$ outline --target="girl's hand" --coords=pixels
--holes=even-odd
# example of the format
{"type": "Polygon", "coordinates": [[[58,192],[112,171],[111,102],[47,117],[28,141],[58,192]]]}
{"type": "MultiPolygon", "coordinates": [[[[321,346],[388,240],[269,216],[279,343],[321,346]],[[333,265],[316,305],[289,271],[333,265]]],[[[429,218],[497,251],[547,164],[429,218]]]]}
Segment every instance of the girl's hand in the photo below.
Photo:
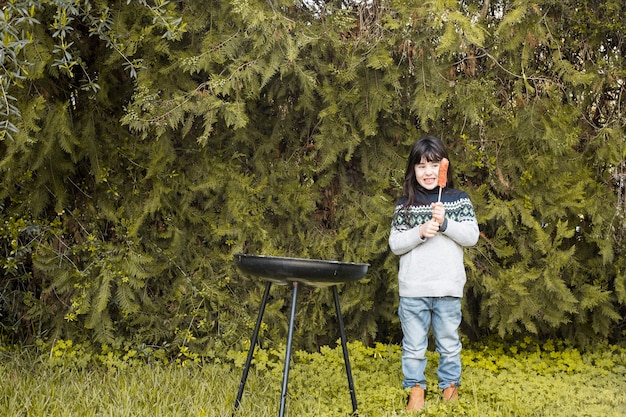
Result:
{"type": "Polygon", "coordinates": [[[437,203],[433,203],[431,204],[432,210],[432,219],[440,225],[443,225],[445,218],[445,210],[443,204],[444,203],[438,202],[437,203]]]}
{"type": "Polygon", "coordinates": [[[420,226],[420,235],[422,239],[431,238],[435,236],[439,230],[440,226],[438,222],[434,220],[430,220],[420,226]]]}

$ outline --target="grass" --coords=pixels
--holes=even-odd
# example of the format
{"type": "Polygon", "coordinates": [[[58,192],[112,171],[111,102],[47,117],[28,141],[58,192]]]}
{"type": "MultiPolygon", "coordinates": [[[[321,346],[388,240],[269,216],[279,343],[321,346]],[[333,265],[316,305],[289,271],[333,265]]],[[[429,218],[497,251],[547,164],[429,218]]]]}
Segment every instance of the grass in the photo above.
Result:
{"type": "MultiPolygon", "coordinates": [[[[499,346],[466,348],[463,353],[464,371],[460,401],[441,404],[435,384],[437,354],[431,354],[428,368],[429,384],[426,408],[418,414],[405,412],[406,394],[401,388],[400,349],[393,345],[364,346],[357,342],[349,346],[360,416],[520,416],[626,416],[626,349],[605,344],[588,353],[551,345],[499,346]]],[[[120,360],[113,365],[91,364],[86,366],[64,365],[59,361],[50,362],[45,355],[34,357],[29,352],[4,352],[0,361],[0,373],[3,381],[0,388],[0,416],[7,416],[109,417],[176,416],[231,416],[246,352],[231,352],[221,360],[185,362],[185,366],[173,363],[120,360]]],[[[295,352],[291,369],[286,411],[287,416],[350,416],[352,409],[340,348],[323,348],[320,353],[295,352]]],[[[236,415],[240,417],[277,416],[282,382],[282,349],[258,351],[246,385],[241,405],[236,415]]]]}

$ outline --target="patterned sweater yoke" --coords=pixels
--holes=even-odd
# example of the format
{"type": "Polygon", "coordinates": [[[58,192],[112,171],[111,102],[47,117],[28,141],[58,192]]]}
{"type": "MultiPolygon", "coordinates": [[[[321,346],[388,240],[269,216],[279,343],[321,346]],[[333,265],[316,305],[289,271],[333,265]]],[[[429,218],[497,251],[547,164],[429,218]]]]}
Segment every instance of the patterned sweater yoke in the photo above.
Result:
{"type": "MultiPolygon", "coordinates": [[[[428,194],[430,200],[428,205],[409,206],[405,207],[406,198],[400,200],[396,207],[392,223],[392,228],[399,231],[409,230],[427,222],[432,218],[432,209],[429,204],[437,202],[438,192],[432,192],[428,194]]],[[[446,189],[442,194],[441,202],[443,203],[446,215],[446,218],[459,222],[470,221],[475,221],[475,214],[473,206],[468,196],[465,192],[454,189],[446,189]]]]}

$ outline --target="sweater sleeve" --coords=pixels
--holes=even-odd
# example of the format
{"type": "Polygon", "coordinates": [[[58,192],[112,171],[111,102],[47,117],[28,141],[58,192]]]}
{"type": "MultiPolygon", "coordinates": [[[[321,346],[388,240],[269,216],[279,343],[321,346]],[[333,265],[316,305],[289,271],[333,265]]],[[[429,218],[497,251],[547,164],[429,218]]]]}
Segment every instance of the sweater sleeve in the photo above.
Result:
{"type": "Polygon", "coordinates": [[[466,247],[475,245],[477,243],[479,236],[479,230],[477,222],[473,220],[459,222],[451,219],[447,219],[447,226],[443,234],[450,238],[460,245],[466,247]]]}
{"type": "Polygon", "coordinates": [[[415,227],[410,229],[402,231],[392,228],[389,238],[389,246],[392,252],[396,255],[403,255],[427,240],[420,237],[419,227],[415,227]]]}
{"type": "Polygon", "coordinates": [[[445,227],[441,229],[441,233],[448,237],[461,246],[466,247],[475,245],[479,237],[479,229],[473,206],[467,194],[463,192],[459,192],[458,196],[454,200],[450,202],[446,215],[445,227]]]}

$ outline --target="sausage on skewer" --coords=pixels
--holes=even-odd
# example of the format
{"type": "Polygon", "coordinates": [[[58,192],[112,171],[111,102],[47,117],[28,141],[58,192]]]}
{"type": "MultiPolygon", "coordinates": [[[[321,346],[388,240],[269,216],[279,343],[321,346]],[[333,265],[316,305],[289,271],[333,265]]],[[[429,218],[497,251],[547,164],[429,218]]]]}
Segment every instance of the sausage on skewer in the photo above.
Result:
{"type": "Polygon", "coordinates": [[[447,158],[443,158],[440,162],[439,164],[438,179],[439,193],[438,202],[442,201],[441,200],[441,197],[442,189],[446,186],[447,182],[447,176],[449,164],[449,160],[447,158]]]}

